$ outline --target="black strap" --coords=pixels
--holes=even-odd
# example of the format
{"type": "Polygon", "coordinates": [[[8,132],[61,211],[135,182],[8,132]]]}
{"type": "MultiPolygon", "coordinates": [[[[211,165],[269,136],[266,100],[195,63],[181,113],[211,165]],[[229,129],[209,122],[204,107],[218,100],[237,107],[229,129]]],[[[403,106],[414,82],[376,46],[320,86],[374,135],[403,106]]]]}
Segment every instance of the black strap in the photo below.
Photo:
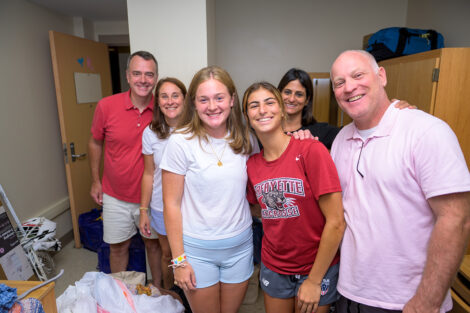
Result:
{"type": "Polygon", "coordinates": [[[423,35],[427,35],[426,37],[430,42],[431,46],[431,50],[436,49],[437,49],[438,45],[438,33],[434,30],[430,29],[426,31],[428,32],[423,34],[418,34],[410,33],[405,27],[399,29],[399,37],[397,45],[397,48],[395,52],[398,55],[402,55],[406,44],[406,42],[410,37],[414,36],[419,37],[423,37],[423,35]]]}
{"type": "Polygon", "coordinates": [[[429,36],[430,34],[429,39],[431,43],[431,50],[436,49],[437,49],[438,41],[438,33],[434,30],[428,30],[429,36]]]}
{"type": "Polygon", "coordinates": [[[402,55],[405,48],[406,42],[410,35],[410,34],[407,29],[408,28],[400,28],[399,31],[399,36],[396,51],[395,49],[395,54],[399,56],[401,56],[402,55]]]}

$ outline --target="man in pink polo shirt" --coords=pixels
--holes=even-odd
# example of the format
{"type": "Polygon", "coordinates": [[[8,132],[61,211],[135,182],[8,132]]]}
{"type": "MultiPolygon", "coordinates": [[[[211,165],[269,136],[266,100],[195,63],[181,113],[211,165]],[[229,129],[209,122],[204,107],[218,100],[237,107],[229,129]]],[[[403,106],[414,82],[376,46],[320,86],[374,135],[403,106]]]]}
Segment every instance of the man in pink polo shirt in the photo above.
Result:
{"type": "Polygon", "coordinates": [[[384,88],[387,82],[385,70],[377,65],[373,57],[365,51],[345,51],[332,64],[331,75],[335,96],[341,108],[353,119],[353,123],[344,127],[334,141],[331,153],[337,167],[343,192],[343,201],[347,226],[342,244],[338,288],[341,297],[336,307],[339,313],[412,312],[433,313],[450,311],[452,304],[449,288],[459,266],[467,245],[470,229],[470,175],[456,136],[445,122],[419,110],[397,109],[391,103],[384,88]]]}
{"type": "MultiPolygon", "coordinates": [[[[154,101],[152,92],[158,79],[158,64],[155,58],[151,53],[144,51],[139,51],[134,53],[129,57],[126,74],[130,88],[128,92],[116,94],[102,99],[96,107],[91,130],[92,135],[89,142],[90,163],[93,181],[90,194],[99,205],[103,205],[103,240],[110,244],[110,262],[111,272],[117,272],[126,270],[129,257],[129,247],[131,237],[136,234],[138,227],[141,180],[144,168],[144,164],[142,156],[142,133],[152,119],[154,101]],[[104,148],[103,177],[100,181],[100,162],[104,148]]],[[[159,284],[161,279],[160,264],[160,248],[157,241],[144,239],[153,280],[159,284]]],[[[155,233],[149,238],[157,238],[155,233]]]]}

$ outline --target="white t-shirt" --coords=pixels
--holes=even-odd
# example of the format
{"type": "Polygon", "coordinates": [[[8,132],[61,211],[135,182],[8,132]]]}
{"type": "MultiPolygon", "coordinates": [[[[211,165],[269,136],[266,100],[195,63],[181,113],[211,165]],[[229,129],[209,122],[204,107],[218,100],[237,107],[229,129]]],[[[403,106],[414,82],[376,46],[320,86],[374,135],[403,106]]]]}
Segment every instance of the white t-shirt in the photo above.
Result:
{"type": "Polygon", "coordinates": [[[210,146],[205,140],[195,137],[189,140],[190,134],[181,134],[177,133],[171,135],[160,164],[160,168],[177,174],[185,176],[181,206],[183,229],[183,234],[197,239],[214,240],[229,238],[238,235],[251,226],[252,220],[249,205],[246,199],[246,187],[247,181],[246,162],[249,157],[248,155],[234,153],[225,139],[217,139],[209,136],[210,146]],[[223,165],[219,167],[216,153],[223,165]]]}
{"type": "Polygon", "coordinates": [[[146,155],[153,155],[155,167],[153,182],[153,188],[150,205],[151,209],[156,211],[163,212],[162,185],[161,170],[159,167],[162,158],[163,152],[167,144],[168,139],[159,139],[155,133],[147,126],[143,133],[142,140],[142,153],[146,155]]]}

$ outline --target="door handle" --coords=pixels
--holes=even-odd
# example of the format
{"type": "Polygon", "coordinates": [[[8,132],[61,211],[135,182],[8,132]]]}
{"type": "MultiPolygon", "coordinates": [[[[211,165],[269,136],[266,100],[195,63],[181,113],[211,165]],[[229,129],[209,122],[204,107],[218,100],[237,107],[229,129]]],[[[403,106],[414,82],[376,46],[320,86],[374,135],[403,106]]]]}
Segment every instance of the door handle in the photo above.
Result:
{"type": "Polygon", "coordinates": [[[73,142],[71,143],[70,144],[71,157],[73,163],[74,162],[78,159],[80,159],[84,158],[87,154],[88,153],[76,154],[75,151],[75,146],[73,142]]]}

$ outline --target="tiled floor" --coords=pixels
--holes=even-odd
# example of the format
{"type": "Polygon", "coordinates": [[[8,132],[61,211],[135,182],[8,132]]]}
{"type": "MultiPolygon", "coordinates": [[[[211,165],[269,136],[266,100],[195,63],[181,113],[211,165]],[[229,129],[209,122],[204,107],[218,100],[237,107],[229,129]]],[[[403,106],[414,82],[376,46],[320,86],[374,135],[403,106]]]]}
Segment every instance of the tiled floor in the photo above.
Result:
{"type": "MultiPolygon", "coordinates": [[[[54,259],[57,271],[64,268],[64,274],[56,281],[55,290],[56,297],[61,295],[69,285],[73,285],[76,281],[80,280],[85,272],[92,271],[97,271],[98,257],[96,253],[83,248],[78,249],[74,248],[73,241],[65,245],[62,250],[55,255],[54,259]]],[[[243,304],[238,313],[265,313],[261,289],[258,288],[258,296],[256,302],[253,304],[243,304]]],[[[257,292],[255,287],[254,292],[257,292]]]]}

